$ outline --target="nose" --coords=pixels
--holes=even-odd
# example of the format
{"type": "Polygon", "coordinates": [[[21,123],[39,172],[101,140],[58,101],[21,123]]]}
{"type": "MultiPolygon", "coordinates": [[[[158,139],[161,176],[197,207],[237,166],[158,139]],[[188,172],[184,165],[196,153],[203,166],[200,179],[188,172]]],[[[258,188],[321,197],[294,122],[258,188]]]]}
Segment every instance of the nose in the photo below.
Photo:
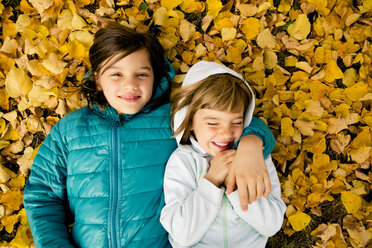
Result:
{"type": "Polygon", "coordinates": [[[135,77],[129,76],[128,76],[124,78],[123,79],[121,83],[121,87],[126,89],[129,90],[134,90],[138,88],[138,85],[136,80],[135,77]]]}
{"type": "Polygon", "coordinates": [[[232,137],[233,133],[233,131],[231,125],[223,125],[225,126],[221,127],[220,131],[220,135],[226,137],[232,137]]]}

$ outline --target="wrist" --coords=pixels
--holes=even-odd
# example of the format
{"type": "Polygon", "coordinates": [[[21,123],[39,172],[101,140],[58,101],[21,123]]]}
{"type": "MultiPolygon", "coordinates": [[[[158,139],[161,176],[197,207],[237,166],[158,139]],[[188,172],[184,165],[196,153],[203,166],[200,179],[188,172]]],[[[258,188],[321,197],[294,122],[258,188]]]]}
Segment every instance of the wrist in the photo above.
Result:
{"type": "Polygon", "coordinates": [[[217,187],[220,188],[222,183],[223,182],[219,182],[219,180],[217,180],[209,175],[207,174],[205,177],[205,179],[212,183],[213,184],[217,187]]]}
{"type": "Polygon", "coordinates": [[[243,137],[242,138],[239,143],[237,151],[242,150],[248,151],[255,150],[255,151],[257,150],[262,151],[263,147],[263,143],[261,139],[257,136],[252,134],[250,134],[243,137]]]}

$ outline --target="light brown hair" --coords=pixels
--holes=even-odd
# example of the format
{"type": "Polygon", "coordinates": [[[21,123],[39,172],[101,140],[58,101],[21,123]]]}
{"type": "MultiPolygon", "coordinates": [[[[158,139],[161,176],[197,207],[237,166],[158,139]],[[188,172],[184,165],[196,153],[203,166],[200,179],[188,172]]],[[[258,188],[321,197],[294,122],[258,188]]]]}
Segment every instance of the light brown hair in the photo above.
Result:
{"type": "Polygon", "coordinates": [[[185,106],[189,106],[186,116],[179,128],[174,133],[173,138],[183,131],[185,131],[181,139],[181,144],[186,144],[189,140],[193,121],[193,117],[199,109],[209,109],[236,113],[242,111],[245,113],[252,98],[250,90],[243,80],[227,73],[221,74],[214,74],[196,83],[182,88],[174,89],[171,95],[171,121],[173,121],[175,114],[185,106]]]}
{"type": "Polygon", "coordinates": [[[168,84],[168,89],[161,96],[156,99],[152,99],[148,104],[150,104],[155,108],[165,103],[169,102],[170,87],[171,81],[170,77],[167,72],[167,67],[165,59],[164,51],[158,40],[154,36],[149,33],[140,33],[132,29],[119,24],[118,23],[110,22],[106,27],[98,30],[95,34],[93,43],[89,51],[89,57],[91,68],[88,77],[84,79],[83,84],[82,91],[91,105],[94,102],[100,105],[108,106],[108,103],[102,91],[97,90],[95,75],[102,73],[101,69],[106,68],[132,53],[144,48],[148,53],[150,61],[154,74],[154,83],[153,85],[152,98],[156,93],[163,77],[167,78],[168,84]]]}

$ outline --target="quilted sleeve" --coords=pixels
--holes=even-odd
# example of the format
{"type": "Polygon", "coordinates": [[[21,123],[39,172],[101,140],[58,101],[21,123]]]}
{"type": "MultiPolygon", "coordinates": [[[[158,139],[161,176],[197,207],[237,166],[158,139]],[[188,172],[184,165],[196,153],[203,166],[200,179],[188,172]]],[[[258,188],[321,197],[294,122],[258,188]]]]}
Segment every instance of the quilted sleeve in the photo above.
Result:
{"type": "MultiPolygon", "coordinates": [[[[242,137],[246,135],[251,134],[255,135],[261,139],[263,143],[264,148],[263,153],[263,155],[265,158],[269,156],[273,149],[275,145],[275,140],[273,135],[269,127],[261,120],[256,117],[253,117],[251,122],[248,127],[245,128],[242,137]]],[[[238,143],[240,140],[239,138],[238,143]]]]}
{"type": "Polygon", "coordinates": [[[23,201],[36,247],[40,248],[47,247],[57,248],[58,247],[73,247],[70,235],[68,231],[67,216],[68,207],[66,191],[66,156],[67,150],[61,137],[59,130],[59,122],[53,128],[40,147],[38,153],[33,162],[29,178],[26,184],[23,201]]]}

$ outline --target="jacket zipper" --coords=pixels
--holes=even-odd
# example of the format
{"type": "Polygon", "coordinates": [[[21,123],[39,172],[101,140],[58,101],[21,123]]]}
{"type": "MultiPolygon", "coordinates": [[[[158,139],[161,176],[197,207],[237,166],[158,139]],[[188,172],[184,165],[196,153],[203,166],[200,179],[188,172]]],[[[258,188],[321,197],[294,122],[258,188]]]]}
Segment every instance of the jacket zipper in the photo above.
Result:
{"type": "Polygon", "coordinates": [[[224,248],[228,248],[228,240],[227,223],[227,200],[225,196],[223,196],[222,203],[222,216],[223,234],[224,244],[224,248]]]}
{"type": "Polygon", "coordinates": [[[114,248],[118,247],[119,241],[117,236],[118,224],[117,212],[118,198],[119,185],[118,181],[119,161],[119,153],[118,145],[119,147],[118,127],[118,123],[116,123],[112,131],[112,175],[111,173],[112,179],[112,198],[111,196],[112,201],[111,210],[112,208],[111,215],[111,239],[112,247],[114,248]]]}

